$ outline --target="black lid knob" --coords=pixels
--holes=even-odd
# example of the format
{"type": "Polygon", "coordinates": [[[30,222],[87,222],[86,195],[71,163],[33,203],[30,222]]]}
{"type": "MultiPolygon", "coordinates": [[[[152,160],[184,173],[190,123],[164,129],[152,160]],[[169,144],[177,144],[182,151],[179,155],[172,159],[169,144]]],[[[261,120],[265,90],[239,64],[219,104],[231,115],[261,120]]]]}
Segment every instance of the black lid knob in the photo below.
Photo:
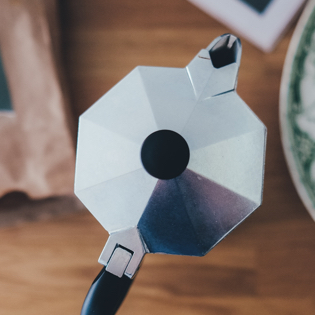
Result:
{"type": "Polygon", "coordinates": [[[169,130],[159,130],[149,135],[145,140],[142,146],[141,153],[141,159],[144,167],[149,174],[159,179],[163,179],[165,180],[174,178],[180,175],[186,168],[189,161],[190,153],[188,145],[184,138],[176,132],[169,130]]]}

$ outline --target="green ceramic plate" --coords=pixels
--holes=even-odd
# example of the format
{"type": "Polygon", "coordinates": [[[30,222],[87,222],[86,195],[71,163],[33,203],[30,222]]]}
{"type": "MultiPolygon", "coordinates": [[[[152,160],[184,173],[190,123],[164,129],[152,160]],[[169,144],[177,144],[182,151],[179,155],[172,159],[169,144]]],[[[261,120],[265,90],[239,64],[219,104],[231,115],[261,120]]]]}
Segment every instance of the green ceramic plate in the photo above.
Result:
{"type": "Polygon", "coordinates": [[[282,141],[286,158],[294,184],[305,206],[315,221],[315,0],[311,0],[306,7],[296,28],[289,47],[284,67],[282,78],[280,96],[280,120],[282,141]]]}

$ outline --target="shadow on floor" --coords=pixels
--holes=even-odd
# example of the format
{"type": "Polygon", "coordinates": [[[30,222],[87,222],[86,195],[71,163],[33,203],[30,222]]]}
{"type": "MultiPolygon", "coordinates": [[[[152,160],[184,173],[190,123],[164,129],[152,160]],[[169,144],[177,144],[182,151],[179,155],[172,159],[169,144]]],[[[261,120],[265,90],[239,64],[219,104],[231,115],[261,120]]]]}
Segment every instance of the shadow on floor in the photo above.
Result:
{"type": "Polygon", "coordinates": [[[11,192],[0,198],[0,228],[19,224],[20,223],[41,220],[45,220],[55,216],[81,211],[85,208],[82,204],[74,195],[70,196],[53,197],[36,200],[30,199],[24,192],[11,192]]]}

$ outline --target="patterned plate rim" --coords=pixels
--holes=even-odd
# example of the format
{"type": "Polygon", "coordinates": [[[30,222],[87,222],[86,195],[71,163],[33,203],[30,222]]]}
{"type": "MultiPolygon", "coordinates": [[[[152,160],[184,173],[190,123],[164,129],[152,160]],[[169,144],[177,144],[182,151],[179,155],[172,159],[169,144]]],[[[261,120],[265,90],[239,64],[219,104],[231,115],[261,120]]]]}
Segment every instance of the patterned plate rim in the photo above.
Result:
{"type": "Polygon", "coordinates": [[[291,40],[286,57],[281,80],[280,95],[280,106],[279,110],[281,138],[285,156],[292,179],[300,197],[313,219],[315,220],[315,183],[310,181],[310,173],[305,171],[307,164],[305,161],[301,161],[301,145],[297,148],[297,139],[308,141],[315,149],[315,142],[304,132],[299,129],[295,121],[293,111],[298,112],[298,104],[291,101],[293,97],[297,98],[299,91],[297,85],[300,81],[301,77],[301,71],[297,71],[300,67],[307,54],[307,50],[305,45],[315,31],[315,0],[311,0],[307,5],[298,23],[291,40]]]}

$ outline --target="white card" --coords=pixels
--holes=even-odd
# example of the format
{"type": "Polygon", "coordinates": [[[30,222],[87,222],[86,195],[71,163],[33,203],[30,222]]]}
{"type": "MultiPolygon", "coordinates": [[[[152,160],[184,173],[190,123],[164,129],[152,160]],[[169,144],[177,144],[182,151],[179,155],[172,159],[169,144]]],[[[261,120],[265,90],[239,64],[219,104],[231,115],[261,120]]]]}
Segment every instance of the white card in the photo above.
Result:
{"type": "Polygon", "coordinates": [[[305,0],[219,0],[187,0],[189,1],[233,30],[238,34],[242,36],[251,42],[260,49],[266,52],[271,52],[274,48],[277,42],[286,29],[289,24],[298,13],[305,0]]]}

